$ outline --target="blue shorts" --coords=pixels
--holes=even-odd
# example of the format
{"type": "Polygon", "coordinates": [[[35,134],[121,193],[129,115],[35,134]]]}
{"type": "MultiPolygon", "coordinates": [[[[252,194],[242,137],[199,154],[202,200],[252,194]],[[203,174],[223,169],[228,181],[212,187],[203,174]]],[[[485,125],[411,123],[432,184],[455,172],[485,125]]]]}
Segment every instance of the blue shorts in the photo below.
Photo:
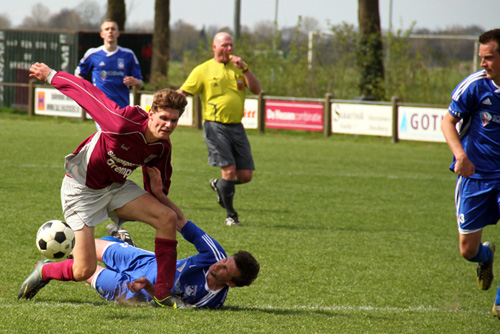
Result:
{"type": "Polygon", "coordinates": [[[133,294],[127,287],[126,282],[131,282],[143,276],[154,284],[156,283],[156,277],[157,267],[154,253],[139,248],[133,247],[125,243],[117,242],[107,247],[102,256],[102,259],[107,268],[101,271],[93,283],[93,287],[97,290],[99,294],[107,300],[125,301],[131,299],[138,302],[147,302],[151,299],[147,292],[143,290],[133,294]]]}
{"type": "Polygon", "coordinates": [[[481,230],[488,225],[495,225],[500,218],[500,179],[472,179],[458,176],[455,192],[455,200],[458,229],[460,234],[470,234],[481,230]]]}

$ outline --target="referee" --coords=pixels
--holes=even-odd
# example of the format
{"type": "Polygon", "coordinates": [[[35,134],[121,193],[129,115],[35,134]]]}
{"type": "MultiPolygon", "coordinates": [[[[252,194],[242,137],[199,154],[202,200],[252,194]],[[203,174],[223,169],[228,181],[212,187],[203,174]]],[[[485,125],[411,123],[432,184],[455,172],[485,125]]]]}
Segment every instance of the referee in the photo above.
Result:
{"type": "Polygon", "coordinates": [[[241,122],[243,116],[245,97],[245,86],[254,94],[259,94],[261,90],[260,82],[241,58],[232,55],[234,47],[232,38],[228,33],[220,32],[215,35],[212,47],[215,57],[195,67],[178,91],[183,94],[190,95],[200,94],[202,103],[204,126],[204,137],[208,151],[208,160],[210,165],[221,168],[221,179],[214,178],[210,180],[210,185],[216,194],[217,201],[227,212],[225,224],[231,226],[241,226],[237,213],[234,208],[233,203],[235,192],[235,185],[250,182],[253,176],[254,164],[250,146],[245,130],[241,122]]]}

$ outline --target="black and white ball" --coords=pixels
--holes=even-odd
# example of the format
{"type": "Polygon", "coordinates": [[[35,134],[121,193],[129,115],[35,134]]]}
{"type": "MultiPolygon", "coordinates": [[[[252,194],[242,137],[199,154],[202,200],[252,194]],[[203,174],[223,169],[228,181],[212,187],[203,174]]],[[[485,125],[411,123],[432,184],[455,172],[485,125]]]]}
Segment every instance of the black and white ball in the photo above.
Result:
{"type": "Polygon", "coordinates": [[[75,244],[75,238],[73,230],[65,222],[58,220],[52,220],[43,224],[38,230],[36,238],[36,245],[40,252],[46,257],[50,259],[62,259],[68,256],[71,252],[75,244]]]}

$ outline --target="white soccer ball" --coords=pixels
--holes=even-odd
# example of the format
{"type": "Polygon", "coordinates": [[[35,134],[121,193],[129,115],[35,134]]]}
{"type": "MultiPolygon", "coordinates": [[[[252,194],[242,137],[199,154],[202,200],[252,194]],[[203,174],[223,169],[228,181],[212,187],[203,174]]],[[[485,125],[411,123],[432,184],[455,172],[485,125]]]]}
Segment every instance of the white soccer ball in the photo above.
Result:
{"type": "Polygon", "coordinates": [[[36,245],[40,252],[46,257],[50,259],[61,259],[67,257],[71,252],[75,244],[75,238],[73,230],[65,222],[58,220],[52,220],[43,224],[38,230],[36,238],[36,245]]]}

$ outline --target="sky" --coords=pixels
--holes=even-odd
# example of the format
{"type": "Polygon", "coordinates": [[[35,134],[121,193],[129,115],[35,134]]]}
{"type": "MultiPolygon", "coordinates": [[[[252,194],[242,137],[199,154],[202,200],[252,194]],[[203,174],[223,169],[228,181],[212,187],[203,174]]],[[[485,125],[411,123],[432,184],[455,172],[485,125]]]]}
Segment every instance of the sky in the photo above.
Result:
{"type": "MultiPolygon", "coordinates": [[[[457,25],[464,26],[477,25],[487,30],[500,27],[500,9],[499,0],[379,0],[379,7],[382,29],[407,30],[415,22],[415,28],[426,28],[430,30],[439,30],[449,28],[457,25]]],[[[240,24],[252,29],[256,23],[264,21],[273,22],[277,18],[278,28],[296,26],[299,16],[315,18],[322,29],[326,31],[329,25],[338,25],[344,22],[357,26],[357,13],[358,1],[353,0],[241,0],[241,9],[240,24]]],[[[198,29],[215,25],[221,27],[228,26],[232,28],[234,24],[234,0],[170,0],[171,24],[181,19],[187,23],[195,25],[198,29]]],[[[6,14],[14,26],[21,24],[24,18],[31,15],[31,7],[37,3],[41,3],[50,8],[52,14],[56,13],[63,9],[74,9],[84,0],[15,0],[7,5],[0,8],[0,14],[6,14]]],[[[131,23],[154,19],[154,0],[126,0],[128,15],[127,21],[131,23]]],[[[108,2],[104,0],[94,0],[104,5],[108,2]]]]}

